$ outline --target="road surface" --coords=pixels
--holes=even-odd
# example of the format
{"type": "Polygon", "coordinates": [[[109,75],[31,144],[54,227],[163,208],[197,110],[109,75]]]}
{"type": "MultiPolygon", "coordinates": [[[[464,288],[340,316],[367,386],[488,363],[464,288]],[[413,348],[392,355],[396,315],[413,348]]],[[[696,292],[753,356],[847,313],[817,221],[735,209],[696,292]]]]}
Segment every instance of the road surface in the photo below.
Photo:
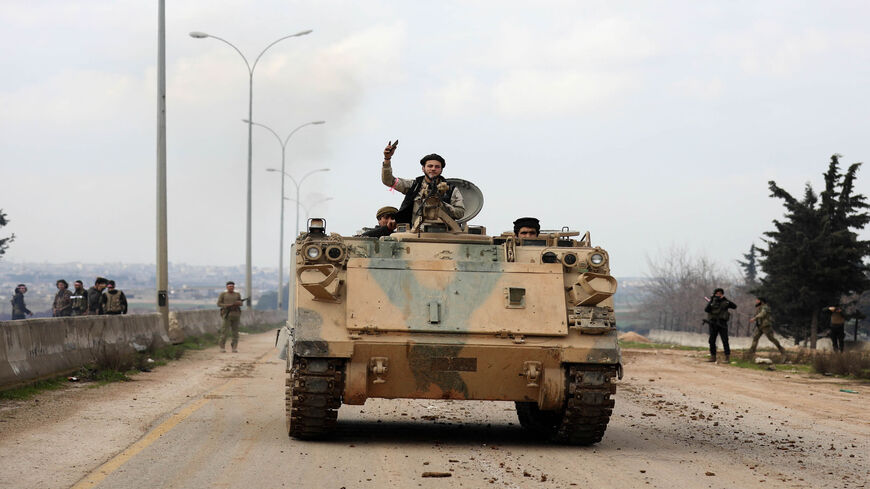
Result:
{"type": "Polygon", "coordinates": [[[753,371],[705,363],[699,353],[678,351],[626,351],[625,378],[619,382],[614,413],[603,441],[592,447],[555,446],[537,440],[519,427],[512,403],[489,402],[369,400],[365,406],[342,406],[337,435],[326,441],[302,442],[287,438],[284,422],[284,362],[276,358],[273,333],[243,336],[239,354],[220,354],[216,348],[190,353],[175,363],[135,376],[133,381],[98,387],[73,384],[66,390],[46,392],[26,402],[0,401],[0,487],[19,488],[363,488],[491,488],[650,487],[673,488],[867,488],[870,477],[870,385],[795,373],[753,371]],[[426,472],[443,473],[451,477],[423,477],[426,472]]]}

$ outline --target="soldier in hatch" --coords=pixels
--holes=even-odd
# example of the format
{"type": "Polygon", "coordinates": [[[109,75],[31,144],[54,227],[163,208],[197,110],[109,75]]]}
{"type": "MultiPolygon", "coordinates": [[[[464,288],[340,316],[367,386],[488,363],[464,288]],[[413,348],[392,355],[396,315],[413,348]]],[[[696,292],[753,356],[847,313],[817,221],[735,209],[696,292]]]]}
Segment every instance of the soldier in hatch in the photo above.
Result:
{"type": "Polygon", "coordinates": [[[382,169],[382,183],[406,195],[396,215],[396,223],[414,223],[415,218],[420,214],[422,205],[430,193],[430,187],[434,185],[440,195],[447,214],[454,219],[459,219],[466,213],[462,197],[459,189],[448,183],[441,175],[446,162],[443,157],[434,153],[423,157],[420,162],[423,171],[422,175],[413,180],[393,177],[391,165],[391,159],[397,147],[398,141],[389,142],[384,150],[384,159],[382,169]]]}
{"type": "Polygon", "coordinates": [[[388,236],[394,232],[396,228],[396,221],[395,216],[398,211],[395,207],[390,206],[386,206],[379,209],[376,214],[378,225],[374,228],[362,233],[361,236],[370,237],[375,237],[388,236]]]}
{"type": "Polygon", "coordinates": [[[522,217],[513,222],[515,236],[522,238],[534,238],[538,237],[540,230],[539,219],[532,217],[522,217]]]}

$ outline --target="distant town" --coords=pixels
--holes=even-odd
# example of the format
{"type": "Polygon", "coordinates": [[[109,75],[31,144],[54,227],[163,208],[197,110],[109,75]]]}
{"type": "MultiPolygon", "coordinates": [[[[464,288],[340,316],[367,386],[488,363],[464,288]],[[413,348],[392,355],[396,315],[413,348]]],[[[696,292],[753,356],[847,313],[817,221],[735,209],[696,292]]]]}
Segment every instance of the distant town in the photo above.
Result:
{"type": "MultiPolygon", "coordinates": [[[[151,312],[155,311],[155,265],[114,263],[98,264],[72,263],[21,263],[0,261],[0,294],[4,299],[0,301],[0,320],[11,319],[11,299],[15,287],[21,282],[28,286],[26,297],[27,305],[34,313],[34,317],[51,317],[51,307],[56,291],[56,280],[65,279],[71,284],[76,280],[82,280],[86,288],[91,287],[98,276],[114,280],[119,288],[127,295],[130,314],[151,312]]],[[[202,266],[170,263],[169,270],[170,296],[170,309],[175,310],[201,309],[215,307],[215,301],[219,293],[224,290],[226,280],[234,280],[242,294],[248,296],[244,290],[245,270],[244,265],[230,266],[202,266]]],[[[635,319],[632,313],[642,299],[646,279],[634,277],[618,278],[619,288],[614,298],[621,325],[626,326],[635,319]]],[[[255,307],[263,295],[273,295],[272,302],[277,291],[277,267],[254,268],[252,275],[253,294],[252,303],[255,307]]]]}
{"type": "MultiPolygon", "coordinates": [[[[75,280],[82,280],[86,288],[91,287],[98,276],[114,280],[119,290],[123,290],[128,300],[130,313],[154,312],[156,305],[155,264],[131,264],[115,263],[95,264],[73,263],[20,263],[0,261],[0,290],[4,299],[0,303],[0,320],[11,319],[11,299],[15,287],[20,283],[27,284],[26,304],[34,313],[34,317],[51,317],[51,306],[57,290],[56,281],[63,278],[72,285],[75,280]]],[[[215,301],[219,293],[224,290],[226,281],[235,280],[238,289],[244,294],[245,269],[244,265],[232,266],[199,266],[183,264],[169,264],[170,308],[174,310],[198,309],[215,307],[215,301]]],[[[252,284],[255,291],[251,303],[255,304],[264,293],[277,293],[277,268],[254,268],[252,272],[252,284]]]]}

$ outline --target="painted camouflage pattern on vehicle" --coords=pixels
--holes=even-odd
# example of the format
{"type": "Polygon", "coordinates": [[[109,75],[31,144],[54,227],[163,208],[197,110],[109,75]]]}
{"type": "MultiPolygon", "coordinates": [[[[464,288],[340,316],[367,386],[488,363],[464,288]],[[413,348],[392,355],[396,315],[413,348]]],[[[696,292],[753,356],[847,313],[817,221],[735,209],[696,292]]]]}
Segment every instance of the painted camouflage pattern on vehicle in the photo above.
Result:
{"type": "Polygon", "coordinates": [[[580,276],[609,277],[608,262],[596,269],[587,258],[594,251],[608,258],[604,250],[583,246],[531,246],[494,244],[492,237],[426,233],[377,239],[303,235],[294,247],[298,275],[291,289],[289,325],[294,329],[290,349],[296,356],[344,358],[348,360],[343,403],[362,404],[368,397],[395,398],[431,398],[538,401],[544,406],[559,404],[564,398],[565,380],[562,365],[566,363],[617,365],[621,362],[612,315],[612,299],[608,298],[590,307],[576,305],[590,295],[577,285],[580,276]],[[563,263],[542,263],[542,255],[551,251],[561,260],[566,253],[576,254],[577,262],[572,268],[563,263]],[[326,253],[335,246],[343,251],[341,260],[331,260],[326,253]],[[311,245],[324,251],[315,261],[306,254],[311,245]],[[522,289],[522,301],[511,301],[510,289],[522,289]],[[323,288],[315,282],[320,280],[330,283],[323,288]],[[384,372],[376,374],[378,360],[384,372]],[[539,374],[530,374],[529,363],[539,374]]]}

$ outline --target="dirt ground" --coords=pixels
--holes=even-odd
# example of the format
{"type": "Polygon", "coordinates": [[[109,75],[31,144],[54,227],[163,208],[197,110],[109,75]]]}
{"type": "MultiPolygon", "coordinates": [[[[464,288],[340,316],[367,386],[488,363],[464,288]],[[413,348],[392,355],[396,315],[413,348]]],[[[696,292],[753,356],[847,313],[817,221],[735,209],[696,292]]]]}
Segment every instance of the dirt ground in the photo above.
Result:
{"type": "Polygon", "coordinates": [[[26,402],[0,401],[0,488],[131,487],[345,487],[628,487],[737,488],[741,487],[866,488],[870,477],[870,385],[794,372],[751,371],[725,365],[705,363],[700,353],[668,350],[625,351],[625,378],[619,382],[614,413],[603,441],[593,447],[567,447],[543,443],[519,427],[512,403],[489,402],[369,400],[365,406],[345,406],[340,410],[338,433],[328,441],[302,442],[287,438],[283,418],[284,362],[275,358],[274,332],[242,337],[241,354],[220,354],[215,348],[191,353],[175,363],[135,376],[133,381],[95,388],[86,384],[72,384],[65,390],[45,392],[26,402]],[[424,472],[440,473],[449,477],[423,477],[424,472]]]}

